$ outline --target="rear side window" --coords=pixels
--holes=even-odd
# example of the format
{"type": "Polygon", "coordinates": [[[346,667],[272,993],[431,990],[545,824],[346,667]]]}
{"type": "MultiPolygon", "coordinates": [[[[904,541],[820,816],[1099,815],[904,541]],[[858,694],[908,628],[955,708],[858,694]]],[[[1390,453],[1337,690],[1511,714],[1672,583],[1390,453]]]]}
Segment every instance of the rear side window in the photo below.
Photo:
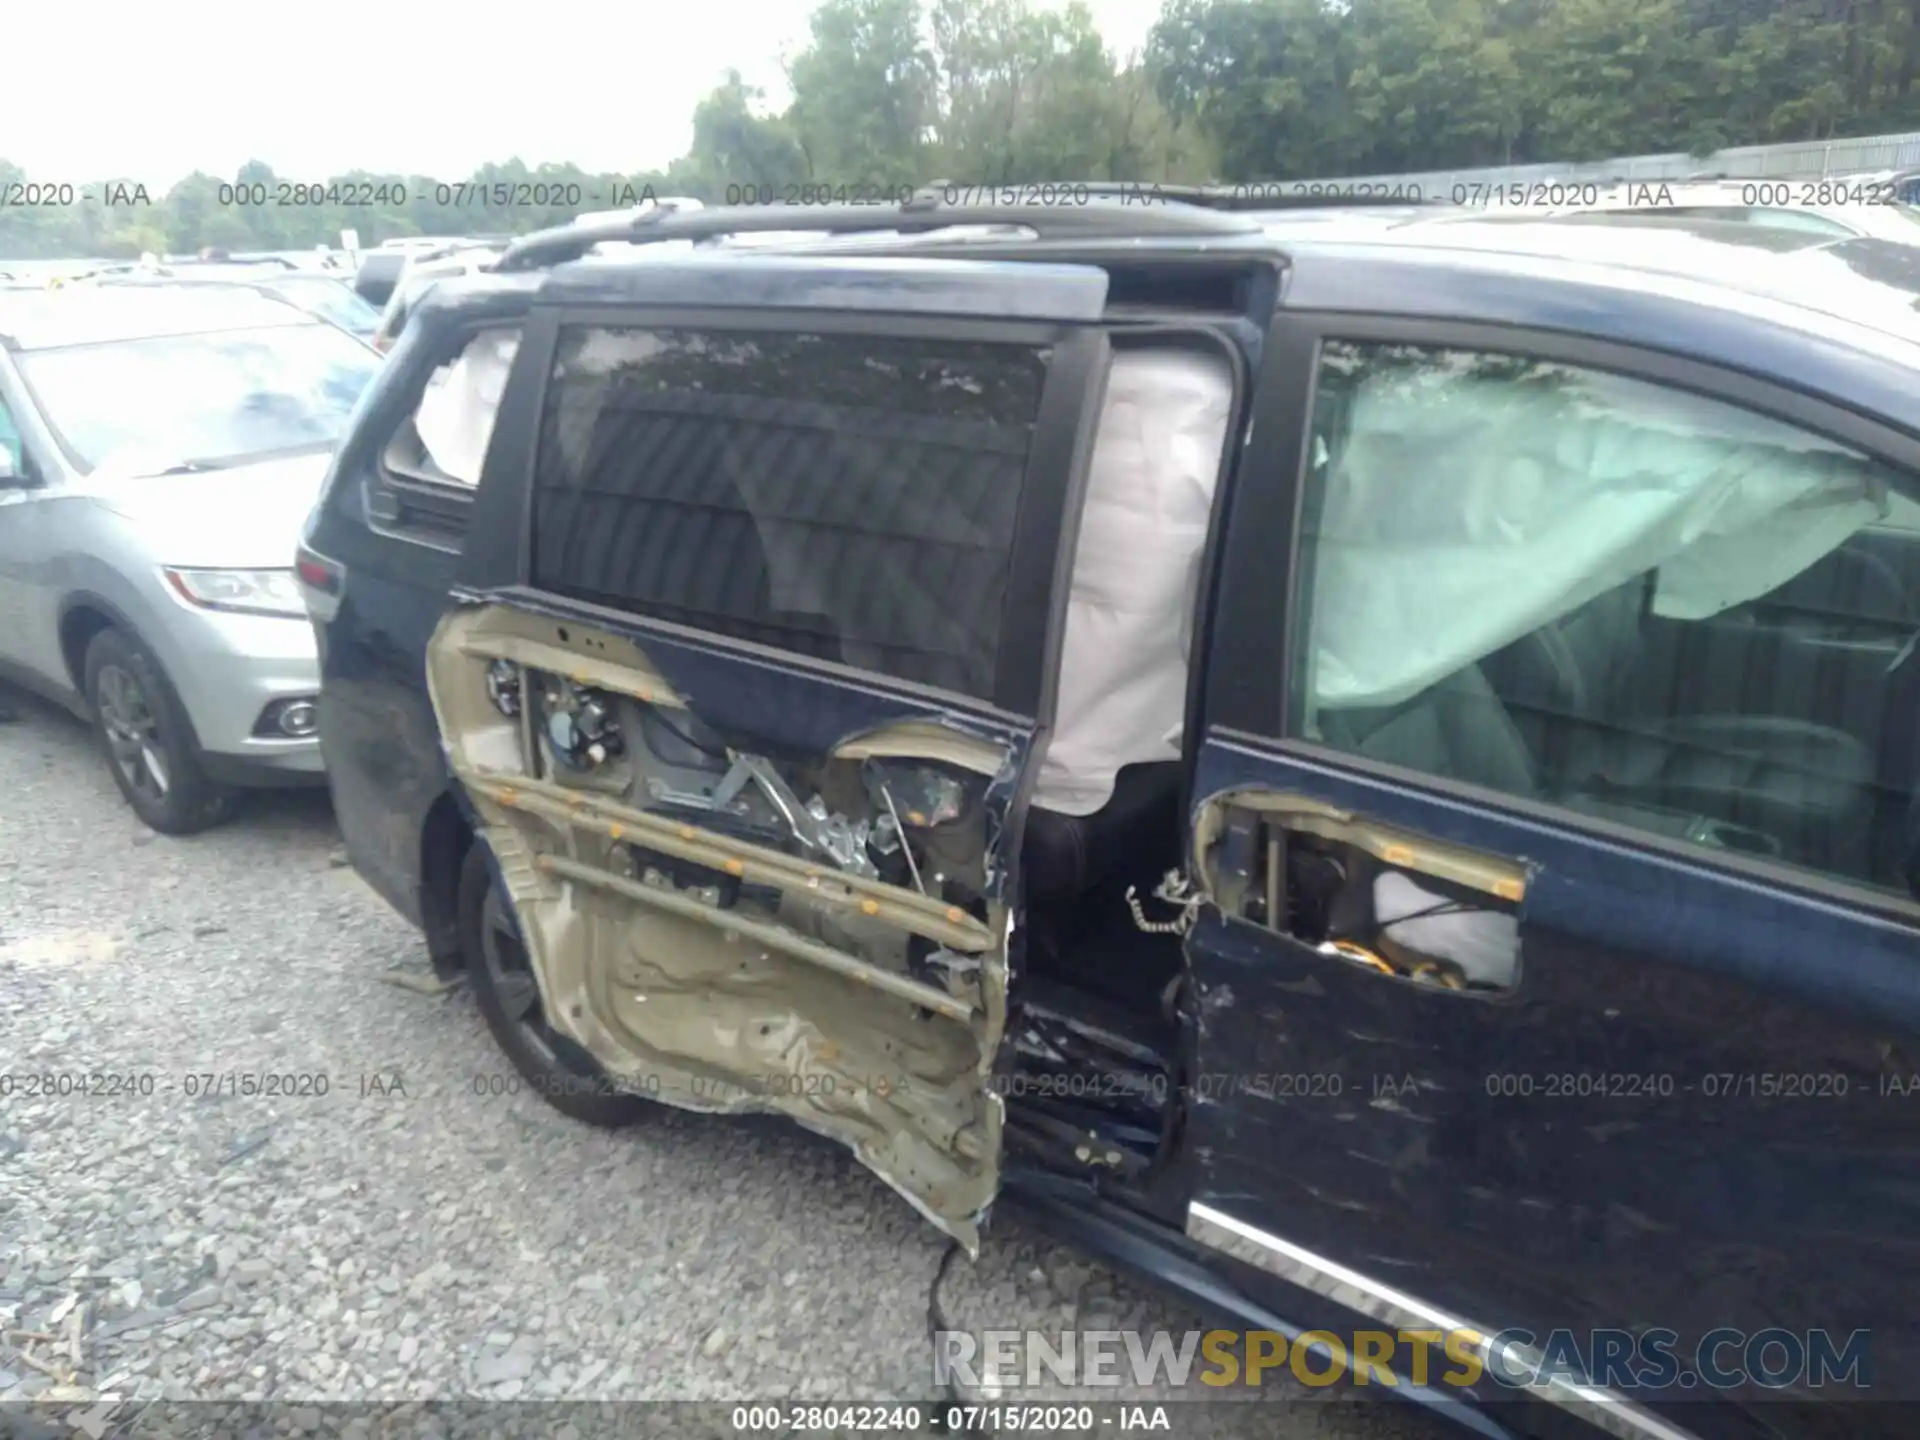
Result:
{"type": "Polygon", "coordinates": [[[462,541],[510,367],[518,345],[520,329],[511,326],[484,329],[463,340],[427,378],[419,401],[382,447],[378,463],[366,481],[368,510],[378,528],[401,539],[445,547],[462,541]]]}
{"type": "Polygon", "coordinates": [[[1019,504],[1051,350],[1001,342],[796,333],[586,328],[561,333],[536,460],[531,581],[547,591],[981,698],[992,698],[1019,504]]]}
{"type": "Polygon", "coordinates": [[[519,340],[518,327],[502,327],[479,331],[452,359],[433,370],[415,410],[389,444],[385,457],[387,468],[400,476],[469,489],[476,488],[519,340]]]}

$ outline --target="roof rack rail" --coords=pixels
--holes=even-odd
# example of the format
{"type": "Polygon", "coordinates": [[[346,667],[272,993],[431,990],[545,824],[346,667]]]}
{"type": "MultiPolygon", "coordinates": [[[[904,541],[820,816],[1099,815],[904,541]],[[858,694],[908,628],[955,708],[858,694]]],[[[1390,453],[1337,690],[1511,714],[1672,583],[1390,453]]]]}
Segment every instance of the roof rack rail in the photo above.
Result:
{"type": "Polygon", "coordinates": [[[1067,191],[1097,199],[1115,197],[1135,208],[1158,201],[1173,202],[1210,210],[1266,212],[1299,209],[1426,205],[1443,205],[1439,198],[1405,194],[1351,193],[1329,189],[1315,191],[1315,185],[1336,186],[1366,182],[1298,180],[1195,185],[1138,182],[1082,182],[1034,187],[1043,190],[1067,191]]]}
{"type": "Polygon", "coordinates": [[[647,244],[672,240],[698,241],[732,234],[803,232],[822,234],[923,233],[962,227],[1006,227],[1027,230],[1042,238],[1192,237],[1259,233],[1256,221],[1223,215],[1148,186],[1090,188],[1084,205],[1076,194],[1071,203],[967,205],[945,203],[944,194],[957,188],[937,183],[923,188],[900,205],[837,204],[812,207],[739,206],[685,211],[668,202],[625,216],[568,224],[523,236],[510,244],[494,269],[497,273],[535,269],[579,259],[603,242],[647,244]]]}

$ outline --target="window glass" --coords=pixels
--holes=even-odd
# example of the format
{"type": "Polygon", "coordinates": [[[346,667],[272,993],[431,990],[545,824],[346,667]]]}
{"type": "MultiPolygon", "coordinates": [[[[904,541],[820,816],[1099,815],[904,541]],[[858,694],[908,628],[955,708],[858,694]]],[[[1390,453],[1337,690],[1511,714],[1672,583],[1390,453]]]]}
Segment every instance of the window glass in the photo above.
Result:
{"type": "Polygon", "coordinates": [[[18,428],[4,399],[0,399],[0,453],[4,454],[10,463],[10,474],[20,475],[25,473],[24,444],[18,428]]]}
{"type": "Polygon", "coordinates": [[[1804,231],[1810,233],[1840,237],[1854,234],[1853,229],[1840,221],[1804,210],[1777,208],[1763,208],[1753,212],[1753,222],[1776,228],[1804,231]]]}
{"type": "Polygon", "coordinates": [[[1903,531],[1920,532],[1920,501],[1903,494],[1890,495],[1889,513],[1879,522],[1880,527],[1903,531]]]}
{"type": "Polygon", "coordinates": [[[330,325],[307,322],[266,328],[172,335],[43,349],[20,355],[18,365],[48,423],[88,470],[127,467],[138,474],[179,465],[229,465],[272,453],[333,445],[379,363],[363,344],[330,325]]]}
{"type": "Polygon", "coordinates": [[[563,333],[542,420],[533,517],[533,583],[550,590],[983,698],[991,697],[1018,504],[1050,351],[1011,344],[883,337],[592,328],[563,333]]]}
{"type": "Polygon", "coordinates": [[[321,276],[301,277],[271,281],[274,289],[305,310],[357,335],[370,336],[378,328],[380,313],[349,287],[339,281],[321,276]]]}
{"type": "Polygon", "coordinates": [[[479,484],[483,462],[519,340],[518,327],[503,327],[481,331],[453,359],[436,368],[428,380],[411,425],[411,435],[401,435],[401,455],[389,457],[389,463],[406,472],[471,488],[479,484]]]}
{"type": "Polygon", "coordinates": [[[1913,761],[1902,727],[1920,707],[1911,642],[1920,613],[1920,534],[1886,523],[1916,488],[1913,479],[1823,437],[1729,404],[1627,377],[1516,356],[1401,346],[1331,343],[1321,361],[1303,545],[1303,600],[1293,732],[1380,760],[1553,803],[1694,842],[1784,859],[1859,881],[1905,888],[1902,849],[1913,761]]]}

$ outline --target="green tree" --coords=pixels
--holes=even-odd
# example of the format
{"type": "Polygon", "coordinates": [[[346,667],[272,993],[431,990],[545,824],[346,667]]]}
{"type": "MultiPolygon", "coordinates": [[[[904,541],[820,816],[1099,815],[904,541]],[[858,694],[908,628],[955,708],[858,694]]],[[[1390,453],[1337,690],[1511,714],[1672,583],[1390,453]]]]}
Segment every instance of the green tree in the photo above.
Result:
{"type": "Polygon", "coordinates": [[[1146,59],[1164,101],[1175,116],[1191,119],[1214,139],[1224,178],[1237,181],[1348,172],[1369,147],[1354,113],[1347,82],[1352,59],[1344,31],[1344,15],[1319,0],[1170,0],[1150,38],[1146,59]]]}
{"type": "Polygon", "coordinates": [[[220,201],[221,181],[211,174],[197,170],[175,184],[166,194],[164,227],[168,252],[187,253],[209,245],[235,249],[247,249],[254,239],[249,220],[251,209],[220,201]]]}
{"type": "Polygon", "coordinates": [[[779,193],[788,186],[809,178],[807,156],[787,119],[757,113],[763,99],[761,92],[745,85],[738,71],[730,71],[725,81],[696,106],[693,119],[693,140],[689,152],[669,168],[657,193],[690,193],[710,202],[724,201],[729,186],[779,193]]]}
{"type": "Polygon", "coordinates": [[[788,76],[794,98],[787,116],[808,159],[812,178],[833,185],[905,186],[923,182],[938,109],[936,65],[922,38],[922,13],[918,0],[828,0],[812,13],[809,46],[790,64],[788,76]]]}
{"type": "MultiPolygon", "coordinates": [[[[724,202],[730,185],[782,190],[808,178],[833,187],[1099,179],[1150,181],[1267,180],[1556,160],[1865,134],[1920,125],[1920,4],[1912,0],[1168,0],[1142,57],[1113,57],[1080,0],[825,0],[812,13],[808,44],[790,68],[793,102],[779,115],[734,72],[695,107],[691,148],[663,170],[621,176],[511,157],[456,180],[355,171],[291,191],[265,160],[249,160],[227,185],[199,171],[145,204],[115,182],[79,187],[72,204],[0,206],[0,257],[137,255],[140,251],[309,247],[355,229],[367,245],[392,235],[520,233],[653,194],[684,193],[724,202]]],[[[0,187],[35,180],[0,158],[0,187]]]]}
{"type": "Polygon", "coordinates": [[[1063,11],[1037,10],[1026,0],[935,0],[931,13],[934,64],[939,97],[935,151],[942,176],[965,182],[1006,183],[1109,177],[1110,141],[1106,132],[1114,70],[1086,6],[1075,0],[1063,11]]]}
{"type": "Polygon", "coordinates": [[[1710,104],[1712,87],[1704,45],[1688,25],[1682,0],[1559,0],[1549,32],[1538,35],[1526,58],[1538,77],[1543,97],[1534,135],[1545,157],[1573,161],[1676,149],[1710,151],[1719,136],[1710,104]]]}
{"type": "Polygon", "coordinates": [[[1510,155],[1523,123],[1520,71],[1509,42],[1493,33],[1483,0],[1356,0],[1341,26],[1350,122],[1355,132],[1354,168],[1364,172],[1392,172],[1481,163],[1484,157],[1510,155]]]}

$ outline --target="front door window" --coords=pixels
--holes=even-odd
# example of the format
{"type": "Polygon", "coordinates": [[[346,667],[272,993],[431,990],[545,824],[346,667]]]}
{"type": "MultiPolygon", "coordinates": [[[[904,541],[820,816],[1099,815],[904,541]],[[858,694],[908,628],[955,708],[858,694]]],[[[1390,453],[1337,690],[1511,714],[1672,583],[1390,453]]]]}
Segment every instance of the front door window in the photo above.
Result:
{"type": "Polygon", "coordinates": [[[1898,699],[1916,682],[1909,644],[1920,621],[1920,537],[1897,521],[1911,510],[1913,478],[1818,434],[1692,392],[1587,368],[1513,355],[1398,345],[1329,343],[1322,354],[1305,525],[1295,733],[1361,755],[1704,845],[1777,859],[1856,882],[1903,890],[1912,756],[1890,727],[1911,710],[1898,699]]]}

